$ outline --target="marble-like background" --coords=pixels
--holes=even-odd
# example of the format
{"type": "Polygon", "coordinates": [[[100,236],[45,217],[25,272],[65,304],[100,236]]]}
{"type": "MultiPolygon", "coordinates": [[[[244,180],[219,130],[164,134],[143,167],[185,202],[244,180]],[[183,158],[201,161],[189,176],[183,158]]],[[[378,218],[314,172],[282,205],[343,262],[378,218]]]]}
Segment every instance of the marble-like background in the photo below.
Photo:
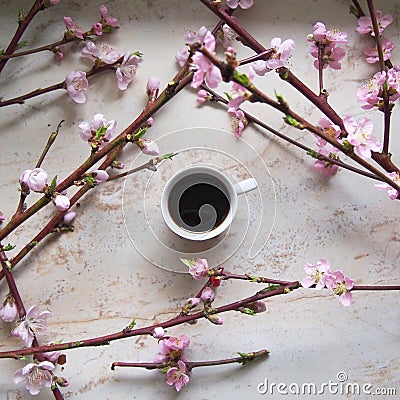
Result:
{"type": "MultiPolygon", "coordinates": [[[[209,139],[195,137],[196,143],[236,156],[226,161],[196,153],[195,162],[213,162],[227,168],[234,179],[256,174],[261,191],[247,196],[242,210],[250,223],[248,234],[236,249],[237,237],[225,237],[223,251],[232,250],[224,264],[228,270],[290,280],[302,278],[304,264],[326,257],[335,268],[341,268],[359,284],[390,284],[399,282],[399,250],[398,203],[389,201],[385,193],[375,189],[372,180],[342,171],[328,181],[314,171],[311,158],[264,131],[250,125],[240,140],[231,135],[229,115],[218,106],[196,106],[196,92],[188,87],[155,115],[154,125],[146,135],[158,142],[162,154],[182,146],[180,133],[194,134],[192,129],[205,128],[209,139]],[[270,239],[255,258],[249,260],[248,253],[253,237],[258,202],[262,194],[269,207],[261,234],[270,239]]],[[[135,318],[139,327],[175,316],[185,299],[194,295],[201,286],[187,275],[162,269],[147,260],[160,258],[160,247],[148,248],[145,241],[132,243],[136,219],[143,210],[145,185],[152,184],[147,200],[154,231],[164,230],[156,194],[172,169],[186,162],[178,159],[170,164],[162,164],[155,175],[145,170],[127,179],[103,185],[82,199],[74,232],[50,239],[33,251],[14,272],[26,306],[36,304],[53,312],[45,340],[77,340],[119,331],[135,318]]],[[[339,371],[347,372],[348,382],[400,389],[399,333],[400,323],[398,293],[356,292],[352,307],[344,308],[329,294],[300,289],[288,296],[271,298],[267,303],[268,312],[252,318],[236,313],[224,314],[224,326],[215,326],[205,321],[168,330],[171,335],[187,334],[192,340],[186,358],[197,360],[233,357],[237,353],[269,348],[270,358],[249,365],[195,369],[189,385],[178,395],[181,399],[258,398],[257,385],[266,379],[274,383],[334,382],[339,371]]],[[[92,79],[85,106],[74,104],[63,91],[29,100],[24,104],[0,109],[0,180],[1,211],[10,217],[18,201],[18,179],[21,171],[33,167],[51,130],[64,118],[62,130],[43,165],[51,176],[65,177],[88,156],[89,147],[78,138],[77,125],[99,112],[117,120],[120,130],[129,124],[146,104],[145,87],[149,75],[157,75],[165,86],[178,70],[174,60],[175,51],[183,46],[182,35],[186,29],[198,29],[201,24],[213,28],[218,19],[196,0],[106,1],[111,14],[121,19],[121,30],[99,39],[123,51],[140,50],[144,55],[134,83],[125,93],[118,92],[112,72],[92,79]]],[[[355,33],[356,19],[348,13],[349,1],[290,0],[285,2],[256,0],[253,9],[235,14],[245,27],[267,47],[273,36],[296,39],[297,49],[290,63],[295,74],[317,91],[317,76],[305,39],[316,20],[349,32],[350,45],[340,73],[327,70],[325,80],[331,103],[340,115],[369,116],[375,123],[380,136],[382,116],[375,112],[362,113],[354,91],[377,70],[362,61],[362,49],[371,42],[355,33]]],[[[160,372],[131,369],[109,370],[113,361],[152,361],[158,349],[153,338],[134,338],[112,343],[108,346],[68,351],[64,373],[71,385],[63,391],[66,399],[170,399],[178,397],[174,389],[166,385],[160,372]]],[[[77,45],[60,65],[54,62],[51,54],[34,55],[9,62],[0,77],[0,95],[6,99],[63,80],[70,70],[89,69],[89,64],[80,58],[77,45]]],[[[61,38],[64,28],[62,17],[67,14],[86,28],[97,19],[99,2],[66,0],[39,15],[23,37],[33,47],[61,38]]],[[[316,122],[322,115],[273,74],[254,81],[272,96],[276,89],[298,113],[316,122]]],[[[13,372],[24,364],[18,360],[0,361],[0,398],[10,400],[31,398],[23,386],[15,387],[12,381],[13,372]]],[[[5,47],[16,26],[18,8],[29,9],[31,1],[0,1],[0,47],[5,47]]],[[[281,115],[261,105],[245,105],[246,109],[255,113],[277,129],[311,145],[314,141],[309,134],[285,126],[281,115]]],[[[9,242],[20,247],[33,237],[54,211],[50,206],[9,237],[9,242]]],[[[219,288],[216,304],[233,301],[259,290],[253,285],[230,281],[219,288]]],[[[395,43],[399,43],[399,6],[396,0],[376,1],[376,8],[394,14],[395,21],[386,33],[395,43]]],[[[21,347],[19,341],[10,335],[10,325],[0,324],[0,351],[21,347]]],[[[399,140],[396,131],[400,123],[398,104],[393,111],[393,160],[398,163],[399,140]]],[[[144,159],[133,149],[123,152],[127,165],[144,159]]],[[[364,395],[352,396],[325,394],[318,398],[368,398],[364,395]]],[[[207,257],[213,266],[220,261],[220,253],[207,257]]],[[[252,53],[237,45],[240,59],[252,53]]],[[[4,280],[0,285],[0,299],[8,293],[4,280]]],[[[36,398],[41,400],[53,398],[44,390],[36,398]]],[[[393,51],[393,64],[400,63],[399,51],[393,51]]],[[[271,398],[300,398],[276,393],[271,398]]],[[[181,268],[167,261],[166,269],[181,268]]],[[[194,161],[185,153],[187,164],[194,161]]]]}

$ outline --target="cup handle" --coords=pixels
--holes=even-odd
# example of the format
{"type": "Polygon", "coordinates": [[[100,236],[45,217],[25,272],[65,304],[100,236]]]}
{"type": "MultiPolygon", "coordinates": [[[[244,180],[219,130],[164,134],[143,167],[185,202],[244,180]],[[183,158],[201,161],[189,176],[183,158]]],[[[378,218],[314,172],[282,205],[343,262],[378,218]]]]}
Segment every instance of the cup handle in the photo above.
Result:
{"type": "Polygon", "coordinates": [[[251,178],[247,179],[234,185],[234,191],[235,189],[237,195],[239,195],[253,190],[257,188],[257,183],[255,179],[254,178],[251,178]]]}

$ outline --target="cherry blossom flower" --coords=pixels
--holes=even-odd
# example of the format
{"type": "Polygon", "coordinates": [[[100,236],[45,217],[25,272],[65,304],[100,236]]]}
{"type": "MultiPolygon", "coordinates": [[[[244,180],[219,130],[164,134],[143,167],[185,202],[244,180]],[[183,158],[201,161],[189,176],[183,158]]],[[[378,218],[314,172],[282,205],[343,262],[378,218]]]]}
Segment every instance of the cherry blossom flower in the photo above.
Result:
{"type": "Polygon", "coordinates": [[[159,154],[159,149],[157,145],[154,141],[146,139],[140,138],[137,142],[137,144],[143,153],[147,155],[154,156],[158,156],[159,154]]]}
{"type": "Polygon", "coordinates": [[[247,9],[253,6],[254,0],[227,0],[226,3],[230,8],[235,9],[239,6],[243,9],[247,9]]]}
{"type": "Polygon", "coordinates": [[[309,34],[306,41],[319,43],[324,45],[333,47],[339,44],[347,44],[348,42],[347,36],[348,36],[346,32],[342,32],[337,29],[327,30],[325,25],[321,22],[317,22],[314,26],[313,30],[313,34],[309,34]]]}
{"type": "MultiPolygon", "coordinates": [[[[216,88],[222,80],[222,76],[219,68],[212,64],[211,61],[200,52],[197,51],[193,56],[192,59],[195,71],[192,81],[191,86],[196,88],[200,86],[205,79],[206,84],[211,88],[216,88]]],[[[210,52],[214,54],[215,46],[215,38],[209,30],[204,39],[204,45],[206,49],[210,52]]]]}
{"type": "Polygon", "coordinates": [[[95,42],[90,41],[86,43],[86,46],[82,50],[82,56],[89,59],[93,61],[100,60],[107,64],[114,64],[117,60],[121,58],[121,53],[109,46],[105,44],[101,44],[100,46],[96,46],[95,42]]]}
{"type": "Polygon", "coordinates": [[[213,96],[208,92],[205,90],[202,89],[197,92],[197,100],[196,98],[197,103],[202,104],[207,101],[208,101],[212,100],[213,96]]]}
{"type": "MultiPolygon", "coordinates": [[[[388,60],[391,56],[391,53],[395,46],[395,43],[386,38],[381,39],[383,54],[384,61],[388,60]]],[[[369,63],[375,63],[379,61],[378,51],[376,45],[375,46],[375,47],[365,49],[363,53],[367,56],[365,60],[369,63]]]]}
{"type": "Polygon", "coordinates": [[[232,126],[236,137],[241,137],[243,131],[245,127],[245,126],[248,122],[243,111],[241,110],[236,110],[238,111],[233,111],[229,112],[232,117],[233,117],[232,122],[232,126]]]}
{"type": "MultiPolygon", "coordinates": [[[[333,176],[338,171],[339,167],[338,165],[327,160],[321,160],[317,159],[314,164],[314,168],[318,171],[321,172],[324,176],[329,177],[333,176]]],[[[338,153],[338,149],[329,144],[324,147],[318,147],[318,153],[324,156],[331,158],[337,158],[336,154],[338,153]]]]}
{"type": "Polygon", "coordinates": [[[156,357],[155,362],[160,363],[168,361],[176,361],[181,359],[182,353],[185,348],[189,346],[190,340],[186,335],[182,335],[178,337],[173,336],[163,339],[158,342],[159,352],[156,357]]]}
{"type": "Polygon", "coordinates": [[[66,17],[68,16],[64,17],[64,23],[68,31],[68,34],[71,36],[76,37],[83,40],[84,38],[84,34],[85,32],[83,30],[77,23],[73,21],[71,17],[66,17]]]}
{"type": "Polygon", "coordinates": [[[335,283],[331,290],[337,295],[339,296],[340,303],[344,306],[350,306],[352,301],[352,294],[350,291],[354,286],[355,282],[351,279],[344,276],[343,272],[339,270],[332,272],[332,275],[334,279],[335,283]]]}
{"type": "MultiPolygon", "coordinates": [[[[244,101],[248,99],[248,98],[251,94],[247,90],[246,88],[239,84],[235,82],[232,85],[232,95],[228,103],[227,104],[228,109],[228,113],[231,113],[231,115],[236,114],[236,112],[244,101]]],[[[251,66],[249,69],[248,78],[251,83],[254,79],[254,75],[255,71],[254,70],[251,66]]]]}
{"type": "MultiPolygon", "coordinates": [[[[359,25],[356,29],[358,33],[363,34],[371,33],[372,36],[375,36],[372,23],[371,17],[367,16],[363,16],[358,19],[358,25],[359,25]]],[[[382,34],[385,28],[389,26],[393,22],[393,18],[391,14],[387,14],[383,16],[382,11],[376,9],[376,16],[378,24],[379,29],[379,33],[382,34]]]]}
{"type": "Polygon", "coordinates": [[[166,383],[169,385],[175,385],[176,391],[179,392],[184,386],[188,384],[189,380],[189,377],[187,373],[186,375],[186,365],[182,360],[178,360],[177,367],[173,367],[169,368],[166,375],[167,377],[166,383]]]}
{"type": "Polygon", "coordinates": [[[310,263],[306,263],[304,270],[308,276],[301,280],[300,283],[303,287],[308,288],[316,284],[316,289],[320,290],[326,287],[327,279],[330,275],[330,263],[325,259],[318,260],[316,266],[310,263]]]}
{"type": "Polygon", "coordinates": [[[222,45],[225,49],[227,49],[232,46],[232,42],[237,38],[237,33],[228,26],[230,25],[224,24],[221,29],[217,32],[216,38],[222,45]]]}
{"type": "Polygon", "coordinates": [[[67,91],[70,97],[77,103],[81,104],[86,102],[86,97],[85,93],[88,89],[89,85],[88,81],[86,77],[86,73],[82,71],[72,71],[67,75],[66,80],[66,85],[67,91]]]}
{"type": "Polygon", "coordinates": [[[363,109],[370,109],[374,107],[378,107],[380,102],[383,100],[383,86],[386,81],[386,71],[378,72],[366,83],[357,90],[357,101],[361,103],[367,103],[362,106],[363,109]]]}
{"type": "MultiPolygon", "coordinates": [[[[327,68],[328,66],[332,69],[337,70],[341,69],[341,64],[339,61],[343,59],[346,53],[344,49],[340,47],[334,47],[328,46],[324,48],[324,53],[322,57],[323,69],[327,68]]],[[[317,58],[314,62],[314,67],[319,70],[318,47],[314,43],[311,46],[310,53],[313,57],[317,58]]]]}
{"type": "Polygon", "coordinates": [[[51,315],[50,311],[45,311],[39,312],[39,306],[33,305],[27,312],[25,317],[21,319],[13,329],[11,335],[20,337],[24,342],[27,347],[30,347],[35,336],[41,334],[46,328],[47,324],[47,320],[51,315]]]}
{"type": "Polygon", "coordinates": [[[140,61],[140,57],[136,55],[131,55],[133,54],[129,52],[124,55],[123,61],[116,70],[117,84],[119,90],[126,90],[128,86],[133,80],[135,78],[137,67],[140,61]]]}
{"type": "Polygon", "coordinates": [[[34,363],[29,363],[25,366],[17,370],[14,374],[14,383],[16,384],[24,382],[27,384],[25,386],[31,395],[37,395],[43,387],[50,388],[52,384],[52,372],[55,368],[54,364],[48,361],[43,361],[38,364],[34,363]]]}
{"type": "Polygon", "coordinates": [[[68,197],[66,195],[58,194],[53,198],[53,202],[57,209],[61,211],[65,211],[69,209],[70,205],[70,201],[68,197]]]}
{"type": "Polygon", "coordinates": [[[153,331],[153,336],[154,338],[158,338],[159,339],[164,337],[165,333],[164,328],[160,327],[155,327],[153,331]]]}
{"type": "Polygon", "coordinates": [[[387,73],[387,83],[390,91],[393,96],[396,95],[397,97],[392,99],[391,97],[391,101],[397,100],[398,97],[399,99],[400,83],[400,68],[399,66],[395,67],[388,70],[387,73]]]}
{"type": "Polygon", "coordinates": [[[25,186],[29,189],[35,192],[43,192],[46,187],[47,183],[48,176],[46,171],[41,168],[36,168],[32,170],[25,170],[21,175],[19,179],[21,186],[25,186]]]}
{"type": "Polygon", "coordinates": [[[205,303],[210,303],[214,301],[215,295],[214,290],[210,287],[205,287],[202,291],[200,296],[201,300],[205,303]]]}
{"type": "Polygon", "coordinates": [[[12,322],[17,318],[18,314],[17,308],[13,297],[10,293],[4,300],[0,309],[0,318],[5,322],[12,322]]]}
{"type": "MultiPolygon", "coordinates": [[[[387,190],[387,193],[390,199],[393,200],[397,199],[398,195],[398,191],[388,184],[386,183],[381,183],[379,184],[375,184],[374,186],[381,190],[387,190]]],[[[387,174],[387,175],[392,181],[398,185],[400,185],[400,175],[396,172],[392,172],[387,174]]]]}
{"type": "Polygon", "coordinates": [[[117,122],[113,119],[108,121],[105,119],[103,114],[95,114],[91,122],[81,122],[78,127],[78,130],[81,138],[85,141],[89,142],[93,148],[102,148],[106,143],[110,141],[116,130],[117,122]]]}
{"type": "Polygon", "coordinates": [[[307,41],[311,42],[310,54],[316,58],[314,65],[315,69],[319,69],[320,60],[319,59],[319,49],[322,44],[322,51],[323,49],[322,60],[322,68],[326,68],[329,67],[335,70],[341,69],[341,65],[339,61],[345,57],[345,49],[336,46],[339,44],[348,44],[347,34],[346,32],[342,32],[337,29],[327,30],[325,25],[321,22],[317,22],[314,26],[312,34],[308,35],[307,41]]]}
{"type": "Polygon", "coordinates": [[[207,276],[208,272],[208,263],[206,259],[204,259],[198,258],[194,264],[190,266],[189,267],[189,272],[192,277],[196,280],[198,280],[207,276]]]}
{"type": "Polygon", "coordinates": [[[185,47],[178,50],[177,51],[175,55],[175,59],[179,66],[182,67],[184,66],[187,61],[189,56],[189,52],[187,47],[185,47]]]}
{"type": "Polygon", "coordinates": [[[65,213],[63,217],[63,222],[66,224],[71,224],[75,218],[76,216],[76,212],[72,211],[69,211],[65,213]]]}
{"type": "Polygon", "coordinates": [[[207,28],[205,26],[201,26],[197,31],[189,30],[185,31],[184,36],[184,40],[186,44],[190,44],[201,43],[204,41],[206,36],[208,32],[207,28]]]}
{"type": "Polygon", "coordinates": [[[377,138],[372,135],[373,127],[372,121],[368,118],[363,118],[358,124],[353,117],[349,116],[345,116],[343,120],[344,127],[348,133],[348,135],[343,141],[345,144],[346,142],[354,147],[354,152],[360,157],[364,159],[370,158],[372,151],[381,151],[381,144],[377,138]]]}
{"type": "Polygon", "coordinates": [[[109,12],[106,6],[105,5],[101,5],[100,7],[101,21],[104,25],[104,26],[117,27],[119,26],[119,22],[117,18],[114,17],[109,15],[109,12]]]}
{"type": "Polygon", "coordinates": [[[284,66],[292,55],[295,49],[295,43],[292,39],[288,39],[282,42],[281,38],[274,37],[271,41],[271,46],[274,50],[273,55],[267,60],[261,60],[255,61],[252,65],[255,73],[260,76],[264,76],[267,72],[284,66]]]}
{"type": "MultiPolygon", "coordinates": [[[[318,121],[318,128],[322,130],[323,132],[331,137],[335,140],[338,140],[339,136],[341,132],[341,128],[328,119],[324,117],[318,121]]],[[[317,140],[317,145],[320,147],[324,147],[327,143],[324,139],[316,135],[315,136],[317,140]]]]}

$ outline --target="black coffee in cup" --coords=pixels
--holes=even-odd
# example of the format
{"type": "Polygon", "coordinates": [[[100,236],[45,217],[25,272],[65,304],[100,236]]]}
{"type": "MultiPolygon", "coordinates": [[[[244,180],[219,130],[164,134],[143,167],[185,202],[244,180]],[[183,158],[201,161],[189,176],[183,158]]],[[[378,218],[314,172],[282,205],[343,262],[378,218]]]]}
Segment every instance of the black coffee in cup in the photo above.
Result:
{"type": "Polygon", "coordinates": [[[171,190],[168,202],[168,206],[169,212],[174,222],[181,228],[187,231],[198,233],[208,232],[219,226],[226,218],[229,213],[231,205],[229,199],[228,190],[222,181],[213,175],[202,173],[199,174],[186,176],[177,182],[171,190]]]}
{"type": "Polygon", "coordinates": [[[185,224],[193,228],[197,231],[200,226],[203,225],[202,231],[213,229],[220,225],[225,219],[229,212],[230,204],[226,194],[219,188],[209,183],[197,183],[187,188],[182,194],[179,200],[179,204],[178,208],[180,217],[185,224]]]}

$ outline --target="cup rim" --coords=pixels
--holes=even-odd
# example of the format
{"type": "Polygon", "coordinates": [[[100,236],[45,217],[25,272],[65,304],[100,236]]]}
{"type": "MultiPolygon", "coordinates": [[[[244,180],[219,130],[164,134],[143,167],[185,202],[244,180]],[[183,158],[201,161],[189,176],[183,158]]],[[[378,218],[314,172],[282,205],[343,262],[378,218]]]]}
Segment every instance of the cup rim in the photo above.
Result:
{"type": "Polygon", "coordinates": [[[197,241],[202,241],[216,237],[227,229],[231,224],[236,213],[237,205],[237,196],[234,185],[224,173],[219,170],[209,166],[189,166],[175,173],[168,181],[164,187],[161,197],[161,211],[164,220],[169,229],[179,236],[186,239],[197,241]],[[177,225],[168,212],[168,199],[167,194],[171,189],[171,187],[185,177],[194,172],[209,174],[221,181],[227,190],[229,197],[230,208],[228,214],[219,226],[207,232],[191,232],[177,225]]]}

